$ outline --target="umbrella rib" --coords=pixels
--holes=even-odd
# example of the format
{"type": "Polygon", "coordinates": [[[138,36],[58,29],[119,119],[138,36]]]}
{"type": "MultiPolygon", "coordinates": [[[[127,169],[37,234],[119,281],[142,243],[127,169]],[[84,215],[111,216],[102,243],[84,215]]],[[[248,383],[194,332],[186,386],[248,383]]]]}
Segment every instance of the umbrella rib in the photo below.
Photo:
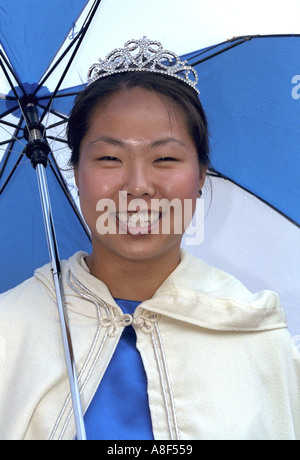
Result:
{"type": "MultiPolygon", "coordinates": [[[[6,57],[1,49],[0,50],[0,57],[4,62],[8,69],[11,73],[16,81],[23,94],[26,94],[25,90],[22,83],[19,79],[17,75],[14,71],[6,57]]],[[[0,64],[4,72],[6,77],[8,80],[12,90],[16,94],[14,90],[14,85],[13,85],[7,72],[4,65],[2,63],[0,58],[0,64]]],[[[15,96],[17,96],[17,100],[19,99],[18,95],[15,96]]]]}
{"type": "MultiPolygon", "coordinates": [[[[0,189],[0,197],[1,195],[8,184],[13,175],[20,163],[22,158],[23,158],[23,154],[20,154],[15,164],[3,185],[0,189]]],[[[8,155],[7,157],[0,172],[0,177],[2,176],[4,169],[8,160],[8,155]]]]}
{"type": "MultiPolygon", "coordinates": [[[[72,96],[70,97],[77,96],[79,94],[80,90],[78,91],[73,91],[64,93],[56,94],[57,95],[53,96],[53,99],[58,98],[62,98],[72,96]]],[[[43,97],[39,97],[39,101],[46,100],[44,99],[49,99],[49,96],[41,96],[43,97]]]]}
{"type": "MultiPolygon", "coordinates": [[[[245,43],[255,37],[250,37],[244,36],[246,37],[240,37],[235,40],[241,40],[236,43],[237,42],[233,42],[228,46],[208,56],[198,60],[196,62],[192,63],[190,63],[191,66],[195,66],[199,64],[215,57],[223,53],[240,45],[245,43]]],[[[227,42],[224,42],[220,44],[220,46],[225,43],[227,42]]]]}
{"type": "Polygon", "coordinates": [[[234,180],[229,177],[224,175],[225,174],[220,173],[212,168],[207,174],[208,176],[215,177],[230,181],[231,182],[235,185],[244,190],[248,193],[255,197],[265,204],[284,217],[293,224],[300,228],[300,224],[282,211],[258,195],[254,192],[253,192],[246,187],[240,184],[234,180]]]}
{"type": "MultiPolygon", "coordinates": [[[[20,99],[18,94],[13,84],[7,71],[7,70],[3,64],[2,60],[0,58],[0,65],[5,75],[13,93],[14,93],[16,100],[18,101],[19,107],[25,120],[25,121],[27,125],[27,120],[25,115],[24,112],[23,106],[20,99]]],[[[6,60],[1,51],[1,55],[5,62],[6,62],[6,60]]],[[[21,88],[23,87],[19,85],[23,92],[23,94],[25,94],[24,89],[21,88]]],[[[18,83],[19,83],[17,78],[16,77],[13,72],[12,72],[18,83]]]]}
{"type": "MultiPolygon", "coordinates": [[[[20,154],[20,155],[17,161],[11,171],[5,182],[1,188],[0,189],[0,197],[1,195],[8,184],[11,178],[19,165],[22,158],[23,158],[23,154],[20,154]]],[[[1,176],[3,171],[1,169],[1,176]]]]}
{"type": "Polygon", "coordinates": [[[58,126],[64,125],[66,123],[66,119],[64,122],[63,120],[52,124],[48,126],[47,126],[46,130],[49,130],[54,128],[58,126]]]}
{"type": "Polygon", "coordinates": [[[89,18],[86,22],[84,26],[81,30],[74,50],[67,64],[52,95],[51,99],[47,105],[41,117],[41,121],[42,121],[52,103],[52,100],[56,95],[71,65],[82,42],[96,12],[99,5],[100,5],[101,1],[102,0],[96,0],[89,13],[89,18]]]}
{"type": "Polygon", "coordinates": [[[3,125],[10,126],[8,127],[18,128],[18,125],[12,123],[4,120],[0,119],[0,124],[3,125]]]}
{"type": "MultiPolygon", "coordinates": [[[[47,139],[50,139],[56,142],[60,142],[64,144],[68,144],[67,140],[63,139],[58,137],[50,136],[47,135],[47,139]]],[[[55,149],[55,153],[58,150],[60,149],[55,149]]]]}
{"type": "MultiPolygon", "coordinates": [[[[68,117],[64,115],[63,114],[58,112],[54,109],[50,108],[48,108],[48,113],[51,113],[57,116],[57,117],[62,119],[64,123],[65,122],[68,121],[68,117]]],[[[46,109],[46,107],[40,104],[37,104],[40,108],[45,109],[46,109]]],[[[53,104],[53,100],[52,98],[52,102],[53,104]]]]}
{"type": "MultiPolygon", "coordinates": [[[[7,140],[0,142],[0,146],[7,145],[10,141],[11,143],[11,139],[7,139],[7,140]]],[[[21,141],[21,140],[25,138],[22,136],[20,137],[16,137],[15,140],[18,141],[23,144],[21,141]]]]}
{"type": "Polygon", "coordinates": [[[15,111],[20,109],[19,105],[17,105],[13,107],[5,112],[4,112],[0,115],[0,119],[4,118],[8,115],[9,115],[15,111]]]}
{"type": "MultiPolygon", "coordinates": [[[[13,135],[6,129],[2,125],[2,129],[7,132],[14,141],[16,141],[20,142],[21,145],[25,147],[25,144],[20,140],[24,137],[18,138],[17,135],[20,130],[19,126],[16,127],[16,130],[13,135]]],[[[0,145],[4,145],[11,141],[9,140],[8,140],[0,143],[0,145]]],[[[20,126],[20,122],[22,125],[23,119],[23,118],[21,118],[19,124],[20,126]]]]}
{"type": "Polygon", "coordinates": [[[52,153],[53,152],[50,152],[51,160],[48,164],[53,172],[58,182],[66,196],[76,215],[79,220],[89,239],[90,240],[91,239],[89,230],[88,229],[77,208],[69,191],[64,179],[60,172],[60,169],[52,153]]]}
{"type": "MultiPolygon", "coordinates": [[[[8,160],[9,156],[16,141],[19,142],[19,140],[17,136],[21,128],[23,121],[22,117],[19,121],[18,125],[16,128],[11,140],[10,141],[10,145],[6,150],[6,157],[3,162],[0,171],[0,180],[2,176],[8,160]]],[[[13,171],[16,169],[17,165],[20,161],[23,156],[23,153],[21,153],[19,158],[14,168],[13,167],[13,171]]],[[[3,184],[5,185],[1,188],[0,193],[1,194],[7,184],[3,184]]]]}
{"type": "Polygon", "coordinates": [[[186,60],[190,61],[195,58],[202,55],[207,53],[214,49],[226,44],[227,43],[231,43],[230,45],[208,56],[193,63],[189,62],[191,66],[195,66],[210,59],[219,55],[233,48],[249,41],[253,39],[268,38],[292,37],[300,37],[300,34],[270,34],[268,35],[248,35],[235,37],[231,39],[201,50],[198,54],[191,57],[186,60]]]}
{"type": "Polygon", "coordinates": [[[81,29],[74,37],[72,41],[68,46],[66,49],[44,77],[41,81],[38,86],[34,91],[34,95],[36,95],[39,90],[43,85],[45,82],[68,53],[73,46],[83,33],[85,34],[86,30],[85,31],[86,27],[88,28],[90,23],[88,19],[90,15],[94,16],[93,10],[94,8],[96,13],[96,11],[101,2],[101,0],[96,0],[87,15],[86,20],[85,20],[81,29]]]}
{"type": "MultiPolygon", "coordinates": [[[[209,52],[221,46],[222,45],[224,45],[229,42],[236,40],[236,38],[233,39],[224,41],[205,48],[198,51],[197,54],[193,54],[191,57],[187,58],[187,61],[191,61],[191,60],[208,53],[209,52]]],[[[192,63],[191,65],[193,65],[192,63]]]]}
{"type": "MultiPolygon", "coordinates": [[[[48,160],[48,163],[64,193],[83,228],[87,235],[90,241],[90,234],[88,229],[77,208],[74,204],[73,198],[71,196],[67,186],[65,180],[62,175],[59,167],[51,149],[49,155],[51,159],[48,160]]],[[[45,131],[51,128],[62,125],[67,119],[63,117],[63,121],[54,124],[45,128],[45,131]]],[[[67,140],[61,140],[57,137],[50,136],[46,136],[47,139],[51,139],[55,141],[59,141],[63,142],[67,144],[67,140]]],[[[56,112],[49,107],[49,111],[48,114],[51,112],[57,115],[56,112]]],[[[49,102],[53,103],[53,99],[49,102]]]]}
{"type": "Polygon", "coordinates": [[[38,94],[37,93],[49,77],[54,71],[56,68],[57,67],[72,48],[75,44],[78,39],[79,39],[81,32],[82,34],[82,29],[78,34],[66,49],[60,57],[50,69],[41,81],[37,87],[34,92],[34,95],[38,94]]]}
{"type": "Polygon", "coordinates": [[[19,102],[20,99],[18,94],[17,93],[15,88],[7,71],[0,58],[0,65],[6,77],[11,89],[14,94],[17,101],[19,102]]]}

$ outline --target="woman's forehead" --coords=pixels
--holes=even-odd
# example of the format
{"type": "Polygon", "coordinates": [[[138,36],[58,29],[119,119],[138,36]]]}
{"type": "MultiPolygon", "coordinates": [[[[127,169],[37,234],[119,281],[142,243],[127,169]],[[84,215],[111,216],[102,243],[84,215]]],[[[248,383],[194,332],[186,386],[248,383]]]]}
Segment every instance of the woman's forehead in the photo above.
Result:
{"type": "Polygon", "coordinates": [[[98,104],[89,120],[89,128],[87,134],[89,141],[94,143],[99,139],[103,141],[110,139],[110,143],[114,142],[115,144],[125,142],[139,142],[145,140],[147,144],[154,143],[160,143],[172,140],[178,140],[178,142],[187,143],[188,138],[191,142],[190,134],[187,128],[184,114],[173,104],[166,103],[157,93],[140,88],[131,88],[133,89],[114,93],[105,104],[98,104]]]}
{"type": "Polygon", "coordinates": [[[170,96],[163,95],[158,91],[137,86],[118,90],[110,94],[105,98],[96,103],[93,109],[93,113],[97,112],[106,111],[123,110],[127,111],[127,108],[130,104],[130,107],[135,106],[136,109],[152,108],[165,112],[165,110],[178,111],[183,111],[182,107],[170,96]]]}

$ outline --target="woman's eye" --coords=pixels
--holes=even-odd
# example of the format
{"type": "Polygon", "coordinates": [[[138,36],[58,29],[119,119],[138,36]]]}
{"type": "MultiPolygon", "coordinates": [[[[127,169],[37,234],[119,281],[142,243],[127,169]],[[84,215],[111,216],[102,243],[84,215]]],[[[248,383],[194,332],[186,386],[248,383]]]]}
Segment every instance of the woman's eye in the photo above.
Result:
{"type": "Polygon", "coordinates": [[[100,161],[118,161],[120,160],[116,157],[112,156],[105,156],[101,157],[97,160],[100,161]]]}
{"type": "Polygon", "coordinates": [[[172,157],[161,157],[156,160],[154,161],[159,162],[166,162],[177,161],[176,158],[172,157]]]}

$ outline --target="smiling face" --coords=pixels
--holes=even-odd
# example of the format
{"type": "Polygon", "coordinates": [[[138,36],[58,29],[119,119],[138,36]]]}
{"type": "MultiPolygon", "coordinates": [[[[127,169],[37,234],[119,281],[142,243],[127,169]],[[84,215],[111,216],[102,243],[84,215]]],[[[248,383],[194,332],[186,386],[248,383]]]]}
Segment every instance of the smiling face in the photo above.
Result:
{"type": "Polygon", "coordinates": [[[184,200],[189,200],[194,211],[198,190],[203,186],[205,174],[200,168],[196,148],[187,130],[185,117],[181,109],[170,100],[162,99],[157,93],[136,87],[114,93],[106,102],[95,108],[90,119],[89,128],[81,143],[79,163],[75,170],[75,176],[80,195],[81,210],[92,234],[93,253],[100,256],[111,255],[132,260],[144,260],[175,252],[179,254],[182,235],[175,232],[176,218],[174,208],[170,207],[170,229],[166,232],[162,232],[163,211],[156,205],[163,200],[170,202],[175,199],[184,207],[184,200]],[[97,229],[97,219],[99,223],[99,200],[111,200],[115,205],[115,213],[110,213],[116,224],[116,232],[101,235],[97,229]],[[140,211],[137,215],[131,213],[135,210],[140,211]]]}

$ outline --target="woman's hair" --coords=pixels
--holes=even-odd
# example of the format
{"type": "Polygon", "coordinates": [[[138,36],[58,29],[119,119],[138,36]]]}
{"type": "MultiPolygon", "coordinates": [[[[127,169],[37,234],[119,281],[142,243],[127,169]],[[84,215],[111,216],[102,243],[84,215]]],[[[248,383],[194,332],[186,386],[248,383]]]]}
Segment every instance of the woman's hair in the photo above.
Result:
{"type": "Polygon", "coordinates": [[[67,131],[68,144],[71,150],[71,157],[69,163],[75,168],[79,165],[80,147],[81,142],[88,130],[90,121],[94,108],[106,102],[110,96],[119,91],[137,87],[158,93],[166,104],[168,100],[174,102],[182,108],[184,113],[188,130],[194,142],[198,155],[199,164],[207,168],[210,164],[209,155],[209,149],[208,128],[206,116],[201,103],[197,94],[193,89],[179,80],[169,76],[148,72],[127,72],[116,74],[97,80],[90,85],[77,96],[74,106],[70,114],[68,122],[67,131]]]}

